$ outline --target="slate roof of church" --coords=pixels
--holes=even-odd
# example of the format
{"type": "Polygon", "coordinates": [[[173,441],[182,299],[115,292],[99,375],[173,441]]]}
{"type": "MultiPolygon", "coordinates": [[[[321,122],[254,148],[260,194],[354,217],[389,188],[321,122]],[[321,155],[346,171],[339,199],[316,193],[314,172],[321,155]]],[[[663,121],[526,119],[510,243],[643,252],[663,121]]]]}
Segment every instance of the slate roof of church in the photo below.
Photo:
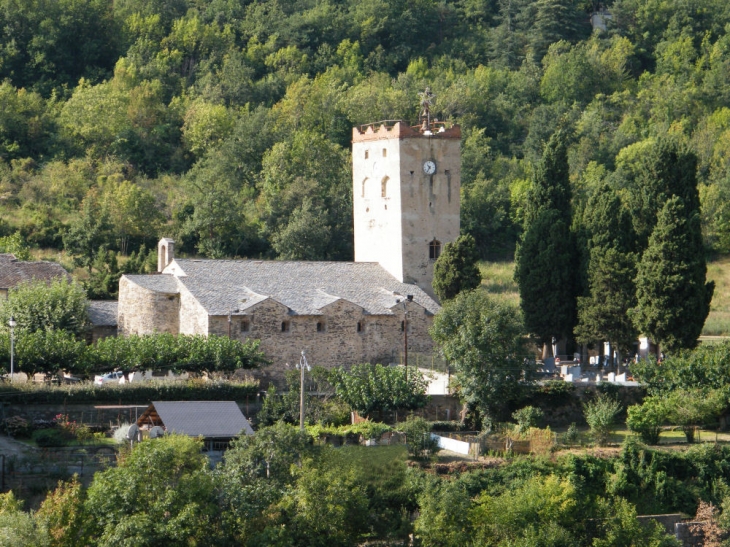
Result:
{"type": "Polygon", "coordinates": [[[14,255],[4,253],[0,255],[0,288],[7,289],[14,287],[21,283],[33,280],[40,280],[49,282],[55,279],[64,279],[71,280],[70,274],[59,264],[54,262],[44,261],[20,261],[16,259],[14,255]]]}
{"type": "Polygon", "coordinates": [[[365,312],[374,315],[392,315],[394,307],[405,295],[413,295],[413,301],[434,315],[439,309],[438,304],[416,285],[401,283],[377,263],[238,260],[175,259],[165,270],[166,274],[145,276],[128,276],[133,282],[150,289],[171,292],[171,283],[180,283],[189,291],[210,315],[226,315],[237,308],[241,312],[269,298],[289,308],[294,315],[321,315],[324,307],[341,299],[362,307],[365,312]]]}
{"type": "Polygon", "coordinates": [[[242,433],[253,436],[254,432],[248,421],[234,401],[153,401],[152,405],[168,433],[173,432],[195,437],[200,436],[207,438],[232,438],[242,433]]]}

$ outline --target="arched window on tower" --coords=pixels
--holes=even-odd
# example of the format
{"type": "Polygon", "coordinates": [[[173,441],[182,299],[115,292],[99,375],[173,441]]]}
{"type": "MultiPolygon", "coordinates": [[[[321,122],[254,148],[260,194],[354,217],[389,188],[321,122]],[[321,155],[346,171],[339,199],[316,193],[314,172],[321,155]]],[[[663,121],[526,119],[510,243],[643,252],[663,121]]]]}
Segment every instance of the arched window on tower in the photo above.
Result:
{"type": "Polygon", "coordinates": [[[441,250],[441,244],[438,240],[434,239],[429,244],[429,260],[436,260],[440,256],[441,250]]]}
{"type": "Polygon", "coordinates": [[[362,181],[361,186],[361,197],[365,197],[365,191],[366,183],[368,179],[368,177],[367,177],[362,181]]]}
{"type": "Polygon", "coordinates": [[[381,184],[381,197],[387,197],[387,185],[389,178],[387,176],[382,179],[381,184]]]}

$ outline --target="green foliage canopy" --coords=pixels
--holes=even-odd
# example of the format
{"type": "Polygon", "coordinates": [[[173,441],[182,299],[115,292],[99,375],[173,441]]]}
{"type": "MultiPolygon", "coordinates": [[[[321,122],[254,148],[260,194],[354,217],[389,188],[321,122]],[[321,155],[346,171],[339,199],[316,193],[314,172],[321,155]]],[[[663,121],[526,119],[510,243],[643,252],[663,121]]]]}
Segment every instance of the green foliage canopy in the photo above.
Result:
{"type": "Polygon", "coordinates": [[[339,397],[354,410],[364,415],[376,411],[384,412],[400,410],[411,410],[423,407],[427,402],[426,389],[427,383],[421,372],[413,368],[389,367],[378,364],[374,365],[362,364],[351,367],[349,371],[343,368],[333,369],[330,376],[330,381],[339,397]]]}
{"type": "Polygon", "coordinates": [[[455,242],[446,244],[443,251],[434,264],[433,287],[437,297],[442,301],[450,300],[462,291],[475,289],[481,284],[481,274],[477,265],[478,257],[474,238],[470,235],[459,236],[455,242]]]}
{"type": "Polygon", "coordinates": [[[508,406],[509,402],[519,398],[523,388],[531,383],[535,364],[530,360],[524,330],[519,311],[512,306],[495,301],[482,291],[471,291],[459,294],[454,300],[447,302],[435,318],[431,333],[445,359],[453,368],[458,382],[460,395],[473,407],[479,410],[485,419],[498,419],[508,406]]]}

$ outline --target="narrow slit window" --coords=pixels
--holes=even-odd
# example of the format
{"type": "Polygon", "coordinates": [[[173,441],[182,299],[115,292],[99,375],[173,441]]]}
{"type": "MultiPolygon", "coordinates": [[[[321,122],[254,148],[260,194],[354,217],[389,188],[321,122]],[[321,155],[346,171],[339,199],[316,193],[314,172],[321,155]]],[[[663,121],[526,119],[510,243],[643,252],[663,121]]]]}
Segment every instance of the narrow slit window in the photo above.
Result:
{"type": "Polygon", "coordinates": [[[281,332],[289,332],[290,330],[290,321],[283,321],[281,324],[281,332]]]}
{"type": "Polygon", "coordinates": [[[321,321],[318,321],[316,325],[317,332],[324,332],[326,329],[325,323],[321,321]]]}
{"type": "Polygon", "coordinates": [[[387,157],[387,150],[388,149],[384,148],[382,150],[382,155],[383,157],[387,157]]]}
{"type": "Polygon", "coordinates": [[[435,260],[439,258],[441,250],[441,243],[435,239],[429,243],[429,260],[435,260]]]}
{"type": "Polygon", "coordinates": [[[357,331],[358,333],[362,333],[364,330],[364,326],[362,321],[359,321],[357,324],[357,331]]]}
{"type": "Polygon", "coordinates": [[[403,332],[405,331],[405,321],[401,321],[400,329],[402,333],[403,332]]]}
{"type": "Polygon", "coordinates": [[[382,179],[381,184],[381,197],[387,197],[387,186],[389,178],[387,176],[382,179]]]}
{"type": "Polygon", "coordinates": [[[369,158],[369,151],[367,150],[365,150],[364,154],[364,158],[367,159],[369,158]]]}
{"type": "Polygon", "coordinates": [[[365,197],[365,195],[366,183],[368,179],[367,177],[362,181],[361,186],[361,197],[365,197]]]}

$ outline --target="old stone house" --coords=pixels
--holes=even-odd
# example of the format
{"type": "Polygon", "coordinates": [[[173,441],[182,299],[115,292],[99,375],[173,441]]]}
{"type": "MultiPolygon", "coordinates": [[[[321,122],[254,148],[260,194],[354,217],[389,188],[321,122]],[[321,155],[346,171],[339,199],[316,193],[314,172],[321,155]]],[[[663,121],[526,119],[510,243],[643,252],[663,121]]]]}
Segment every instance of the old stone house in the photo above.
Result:
{"type": "Polygon", "coordinates": [[[8,295],[9,290],[23,283],[34,281],[44,281],[50,284],[51,281],[65,279],[71,282],[71,277],[61,265],[55,262],[43,261],[25,261],[19,260],[12,254],[0,253],[0,299],[6,299],[8,295]]]}
{"type": "Polygon", "coordinates": [[[402,122],[382,122],[353,129],[353,177],[355,240],[355,262],[330,262],[176,259],[173,240],[163,238],[158,245],[158,275],[123,275],[119,288],[118,327],[121,335],[157,333],[217,334],[239,339],[260,339],[263,350],[278,371],[298,362],[302,350],[306,351],[310,364],[330,366],[399,361],[406,338],[409,352],[431,353],[432,343],[428,330],[439,308],[432,291],[433,265],[443,245],[459,236],[460,132],[458,126],[447,128],[429,122],[413,128],[402,122]]]}

